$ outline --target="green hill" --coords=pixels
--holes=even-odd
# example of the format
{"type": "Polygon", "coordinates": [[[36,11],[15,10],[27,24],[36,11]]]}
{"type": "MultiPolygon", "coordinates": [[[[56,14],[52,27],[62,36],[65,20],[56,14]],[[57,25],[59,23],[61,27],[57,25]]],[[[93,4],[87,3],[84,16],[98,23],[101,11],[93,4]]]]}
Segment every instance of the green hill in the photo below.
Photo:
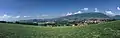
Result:
{"type": "Polygon", "coordinates": [[[51,21],[56,21],[54,20],[58,21],[60,21],[64,20],[62,21],[67,20],[80,20],[92,18],[110,18],[110,17],[103,13],[95,12],[87,12],[89,13],[84,13],[72,15],[60,17],[56,18],[48,19],[36,19],[24,20],[19,21],[22,22],[38,22],[51,21]]]}
{"type": "Polygon", "coordinates": [[[97,24],[85,26],[76,26],[74,27],[70,26],[66,26],[62,27],[64,26],[58,27],[47,27],[33,26],[27,25],[13,24],[0,23],[0,38],[120,38],[120,21],[112,21],[114,22],[109,22],[105,23],[97,24]]]}
{"type": "Polygon", "coordinates": [[[57,20],[65,20],[63,19],[72,20],[77,20],[75,19],[79,20],[92,18],[111,18],[105,14],[96,12],[90,12],[88,13],[84,13],[72,15],[66,16],[65,17],[57,18],[57,20]]]}
{"type": "Polygon", "coordinates": [[[120,15],[117,15],[112,18],[114,18],[118,20],[120,20],[120,15]]]}

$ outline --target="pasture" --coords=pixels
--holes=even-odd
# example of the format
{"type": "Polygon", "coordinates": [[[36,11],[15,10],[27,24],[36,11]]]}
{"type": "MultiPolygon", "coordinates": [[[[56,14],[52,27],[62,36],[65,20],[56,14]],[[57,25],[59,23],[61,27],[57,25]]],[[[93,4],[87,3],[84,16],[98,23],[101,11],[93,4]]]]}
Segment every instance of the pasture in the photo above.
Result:
{"type": "Polygon", "coordinates": [[[120,21],[114,21],[112,22],[108,22],[99,24],[95,24],[84,26],[65,26],[55,27],[51,27],[37,26],[28,25],[14,24],[0,23],[0,38],[120,38],[120,21]]]}

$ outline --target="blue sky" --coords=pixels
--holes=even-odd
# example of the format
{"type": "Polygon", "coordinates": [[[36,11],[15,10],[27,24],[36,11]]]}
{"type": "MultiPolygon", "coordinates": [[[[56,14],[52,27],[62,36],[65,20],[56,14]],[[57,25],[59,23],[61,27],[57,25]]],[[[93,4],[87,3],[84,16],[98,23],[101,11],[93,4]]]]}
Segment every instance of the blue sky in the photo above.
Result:
{"type": "Polygon", "coordinates": [[[20,16],[24,16],[22,17],[27,16],[33,16],[30,18],[39,18],[37,17],[42,18],[52,18],[61,16],[67,13],[68,12],[74,12],[79,11],[84,8],[88,8],[90,9],[86,11],[94,11],[94,8],[97,8],[99,11],[104,12],[104,11],[109,9],[112,10],[113,13],[118,14],[120,13],[120,11],[115,8],[120,6],[120,0],[0,0],[0,16],[5,16],[5,13],[8,17],[8,15],[11,16],[17,16],[15,17],[19,16],[22,18],[20,19],[25,19],[27,18],[23,18],[20,16]]]}

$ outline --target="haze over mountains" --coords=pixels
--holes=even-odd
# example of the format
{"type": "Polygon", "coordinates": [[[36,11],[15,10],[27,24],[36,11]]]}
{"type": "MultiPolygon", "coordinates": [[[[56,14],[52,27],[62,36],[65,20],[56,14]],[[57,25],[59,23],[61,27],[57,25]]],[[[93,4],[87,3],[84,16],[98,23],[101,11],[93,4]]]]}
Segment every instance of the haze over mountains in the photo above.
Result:
{"type": "Polygon", "coordinates": [[[86,13],[82,13],[73,15],[71,15],[59,18],[60,19],[66,19],[64,18],[68,19],[72,19],[70,20],[75,19],[83,19],[96,18],[110,18],[110,17],[102,13],[96,12],[90,12],[86,13]]]}
{"type": "Polygon", "coordinates": [[[69,15],[61,17],[49,19],[34,19],[26,20],[22,20],[20,21],[32,22],[36,22],[49,21],[64,21],[77,20],[81,20],[94,18],[98,18],[103,19],[101,18],[106,19],[118,19],[116,20],[120,19],[120,15],[118,15],[112,16],[105,13],[97,12],[86,12],[84,13],[80,13],[72,15],[69,15]]]}
{"type": "Polygon", "coordinates": [[[112,18],[114,18],[118,20],[120,20],[120,15],[116,15],[112,18]]]}

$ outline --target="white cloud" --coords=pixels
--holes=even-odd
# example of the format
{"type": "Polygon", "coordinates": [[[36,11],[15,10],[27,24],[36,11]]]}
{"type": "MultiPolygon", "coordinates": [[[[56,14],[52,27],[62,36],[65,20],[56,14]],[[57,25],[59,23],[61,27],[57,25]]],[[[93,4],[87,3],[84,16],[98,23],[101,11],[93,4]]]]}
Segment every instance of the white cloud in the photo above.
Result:
{"type": "Polygon", "coordinates": [[[75,14],[78,14],[83,12],[79,11],[77,12],[73,13],[75,14]]]}
{"type": "Polygon", "coordinates": [[[99,12],[98,7],[97,9],[96,7],[94,12],[99,12]]]}
{"type": "Polygon", "coordinates": [[[84,8],[80,10],[88,11],[88,8],[84,8]]]}
{"type": "Polygon", "coordinates": [[[24,18],[29,17],[31,16],[23,16],[24,18]]]}
{"type": "Polygon", "coordinates": [[[111,15],[114,16],[115,14],[111,11],[105,11],[107,15],[111,15]]]}
{"type": "Polygon", "coordinates": [[[120,10],[120,7],[117,7],[117,10],[120,10]]]}
{"type": "Polygon", "coordinates": [[[69,12],[66,14],[66,16],[71,15],[73,14],[69,12]]]}
{"type": "Polygon", "coordinates": [[[10,16],[6,14],[2,15],[4,16],[0,16],[1,19],[5,19],[12,18],[20,18],[20,16],[10,16]]]}
{"type": "Polygon", "coordinates": [[[6,14],[2,15],[4,16],[0,16],[0,21],[1,21],[5,20],[3,21],[10,20],[9,18],[13,17],[6,14]]]}
{"type": "Polygon", "coordinates": [[[5,16],[9,16],[6,14],[2,15],[5,16]]]}
{"type": "Polygon", "coordinates": [[[77,14],[79,13],[75,13],[73,14],[77,14]]]}
{"type": "Polygon", "coordinates": [[[0,16],[0,18],[9,18],[13,16],[9,16],[6,14],[2,15],[4,16],[0,16]]]}
{"type": "Polygon", "coordinates": [[[66,14],[62,14],[62,16],[66,16],[71,15],[83,13],[80,11],[78,11],[74,13],[69,12],[66,14]]]}
{"type": "Polygon", "coordinates": [[[112,11],[104,11],[108,14],[113,14],[112,11]]]}
{"type": "MultiPolygon", "coordinates": [[[[22,17],[18,15],[19,16],[12,16],[5,14],[0,16],[0,21],[6,21],[13,20],[17,20],[22,17]]],[[[26,17],[31,17],[29,16],[23,16],[23,18],[26,17]]]]}
{"type": "Polygon", "coordinates": [[[20,18],[22,16],[16,16],[13,18],[20,18]]]}
{"type": "Polygon", "coordinates": [[[76,12],[79,13],[83,13],[80,11],[76,12]]]}

